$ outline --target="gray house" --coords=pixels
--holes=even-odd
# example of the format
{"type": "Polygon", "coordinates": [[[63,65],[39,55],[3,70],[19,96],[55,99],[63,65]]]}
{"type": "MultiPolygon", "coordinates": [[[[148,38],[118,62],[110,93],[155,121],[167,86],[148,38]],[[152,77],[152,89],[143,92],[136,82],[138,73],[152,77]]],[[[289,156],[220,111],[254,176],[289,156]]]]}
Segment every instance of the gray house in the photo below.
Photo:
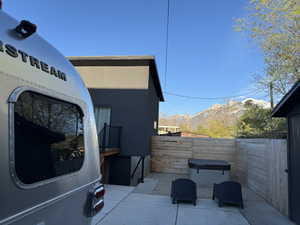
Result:
{"type": "Polygon", "coordinates": [[[149,171],[151,142],[151,136],[156,135],[158,130],[159,102],[164,100],[154,57],[150,56],[120,56],[106,57],[69,57],[70,61],[76,68],[80,74],[90,92],[94,106],[97,129],[99,135],[100,145],[104,158],[102,163],[106,165],[102,169],[108,183],[126,185],[135,184],[143,179],[143,173],[149,171]]]}

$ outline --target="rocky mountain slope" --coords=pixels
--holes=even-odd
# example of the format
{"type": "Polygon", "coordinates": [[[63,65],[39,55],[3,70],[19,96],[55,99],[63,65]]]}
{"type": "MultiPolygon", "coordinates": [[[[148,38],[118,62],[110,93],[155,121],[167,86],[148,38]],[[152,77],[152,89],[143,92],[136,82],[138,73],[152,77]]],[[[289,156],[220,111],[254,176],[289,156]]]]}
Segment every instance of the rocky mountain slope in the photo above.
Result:
{"type": "Polygon", "coordinates": [[[209,121],[216,120],[220,121],[224,121],[228,126],[235,124],[240,117],[243,113],[247,104],[255,104],[260,106],[264,108],[269,108],[270,104],[266,101],[249,98],[240,102],[236,101],[230,101],[225,104],[217,104],[213,105],[209,108],[194,115],[176,115],[168,116],[160,115],[160,125],[178,126],[183,127],[188,130],[197,130],[198,126],[207,127],[209,121]]]}

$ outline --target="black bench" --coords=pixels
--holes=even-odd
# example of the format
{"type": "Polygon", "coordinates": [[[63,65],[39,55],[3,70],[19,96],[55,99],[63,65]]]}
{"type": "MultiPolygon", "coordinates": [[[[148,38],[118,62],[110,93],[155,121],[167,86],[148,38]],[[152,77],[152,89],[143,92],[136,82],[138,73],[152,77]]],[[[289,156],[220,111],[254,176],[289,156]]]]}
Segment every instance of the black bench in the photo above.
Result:
{"type": "Polygon", "coordinates": [[[181,179],[177,179],[172,182],[171,191],[171,196],[173,205],[174,204],[178,203],[179,201],[186,202],[190,202],[196,205],[197,195],[196,183],[189,179],[185,179],[179,178],[181,179]]]}
{"type": "Polygon", "coordinates": [[[198,174],[200,169],[213,170],[217,170],[226,171],[226,170],[230,171],[231,167],[231,166],[227,161],[221,160],[217,160],[199,159],[189,159],[188,162],[189,168],[192,168],[197,169],[198,174]]]}
{"type": "Polygon", "coordinates": [[[240,183],[232,181],[227,181],[219,184],[214,184],[213,191],[213,195],[212,197],[213,201],[216,197],[218,199],[218,203],[219,207],[221,207],[225,204],[231,204],[240,206],[243,210],[243,207],[242,188],[240,183]]]}

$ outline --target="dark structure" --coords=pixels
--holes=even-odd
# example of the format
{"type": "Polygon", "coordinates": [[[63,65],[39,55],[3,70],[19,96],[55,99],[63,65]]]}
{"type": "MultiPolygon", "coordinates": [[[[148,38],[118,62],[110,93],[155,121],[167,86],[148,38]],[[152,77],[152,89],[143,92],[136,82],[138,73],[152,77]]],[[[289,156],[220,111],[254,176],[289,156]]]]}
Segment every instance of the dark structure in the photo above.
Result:
{"type": "Polygon", "coordinates": [[[185,179],[179,178],[181,179],[177,179],[172,182],[171,191],[171,195],[172,203],[175,204],[177,203],[177,205],[180,201],[185,202],[190,202],[196,205],[197,197],[197,190],[196,183],[189,179],[185,179]]]}
{"type": "Polygon", "coordinates": [[[150,56],[122,56],[118,57],[70,57],[70,60],[79,72],[89,90],[95,107],[96,121],[101,146],[107,140],[114,148],[118,142],[120,146],[120,154],[110,158],[109,179],[109,183],[127,185],[135,183],[143,179],[144,167],[147,171],[148,156],[150,155],[151,139],[152,135],[157,135],[158,126],[159,102],[164,100],[161,88],[154,57],[150,56]],[[116,142],[110,140],[112,139],[116,140],[116,142]],[[105,132],[105,137],[102,136],[105,132]]]}
{"type": "Polygon", "coordinates": [[[192,168],[197,169],[198,172],[198,174],[200,169],[213,170],[220,170],[224,172],[224,171],[229,170],[231,169],[231,165],[226,161],[222,160],[217,160],[199,159],[189,159],[188,162],[189,168],[192,168]]]}
{"type": "Polygon", "coordinates": [[[190,158],[189,160],[188,158],[189,174],[189,178],[194,181],[197,185],[202,186],[211,186],[216,183],[219,183],[230,180],[230,175],[231,165],[226,161],[221,160],[201,159],[196,159],[190,158]]]}
{"type": "Polygon", "coordinates": [[[232,181],[228,181],[218,184],[214,184],[213,189],[213,194],[212,198],[214,201],[216,197],[217,198],[219,207],[222,207],[224,204],[237,205],[243,209],[244,208],[242,194],[242,188],[240,183],[232,181]]]}
{"type": "Polygon", "coordinates": [[[286,117],[288,124],[288,156],[287,154],[288,162],[288,169],[285,171],[288,172],[289,196],[289,211],[290,217],[296,224],[300,224],[300,201],[299,203],[300,195],[300,139],[300,82],[298,81],[291,89],[281,100],[276,106],[273,111],[272,116],[275,117],[286,117]]]}

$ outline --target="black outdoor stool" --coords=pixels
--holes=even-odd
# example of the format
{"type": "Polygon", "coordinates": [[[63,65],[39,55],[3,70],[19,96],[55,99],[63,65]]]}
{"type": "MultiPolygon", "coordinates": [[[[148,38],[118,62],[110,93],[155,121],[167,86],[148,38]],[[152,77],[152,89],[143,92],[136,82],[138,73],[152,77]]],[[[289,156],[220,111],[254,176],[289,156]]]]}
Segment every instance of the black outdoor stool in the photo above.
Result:
{"type": "Polygon", "coordinates": [[[240,206],[243,210],[243,207],[242,188],[240,183],[231,181],[227,181],[219,184],[214,184],[213,191],[213,195],[212,197],[213,201],[216,197],[218,199],[218,203],[219,207],[221,207],[225,204],[231,204],[240,206]]]}
{"type": "Polygon", "coordinates": [[[180,202],[178,201],[186,202],[190,202],[196,205],[197,196],[196,187],[196,183],[189,179],[185,179],[179,178],[181,179],[177,179],[172,182],[171,191],[171,196],[173,205],[174,204],[180,202]]]}

